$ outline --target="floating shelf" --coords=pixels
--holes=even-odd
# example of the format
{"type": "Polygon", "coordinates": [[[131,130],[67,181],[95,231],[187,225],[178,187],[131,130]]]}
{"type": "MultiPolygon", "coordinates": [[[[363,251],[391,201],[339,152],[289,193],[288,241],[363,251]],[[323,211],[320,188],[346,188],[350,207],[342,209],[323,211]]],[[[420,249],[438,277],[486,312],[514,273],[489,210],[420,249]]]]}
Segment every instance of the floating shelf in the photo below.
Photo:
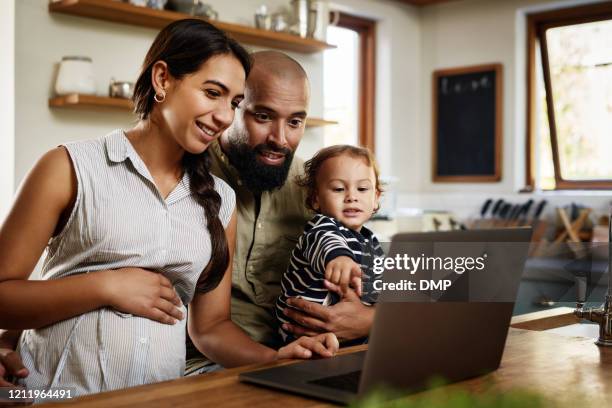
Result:
{"type": "Polygon", "coordinates": [[[333,125],[337,125],[338,123],[337,121],[323,120],[325,119],[311,117],[307,117],[306,122],[306,127],[317,127],[333,125]]]}
{"type": "Polygon", "coordinates": [[[133,104],[131,100],[119,98],[103,97],[91,95],[79,94],[78,93],[61,96],[49,99],[49,107],[56,107],[82,110],[103,109],[108,109],[128,111],[133,111],[133,104]]]}
{"type": "MultiPolygon", "coordinates": [[[[199,18],[187,14],[164,10],[158,10],[145,7],[140,7],[118,1],[106,0],[53,0],[49,5],[49,12],[60,13],[146,27],[159,29],[174,21],[186,18],[199,18]]],[[[313,53],[322,51],[326,49],[335,48],[335,46],[313,39],[300,37],[292,34],[275,32],[242,25],[213,21],[208,21],[228,34],[237,41],[257,46],[280,49],[302,53],[313,53]]]]}
{"type": "MultiPolygon", "coordinates": [[[[129,111],[133,111],[133,104],[131,100],[119,98],[104,97],[92,95],[76,94],[68,94],[70,95],[60,96],[49,99],[48,103],[49,107],[56,108],[64,108],[78,110],[94,110],[96,109],[129,111]]],[[[326,120],[318,118],[307,118],[306,123],[306,127],[318,127],[338,124],[338,122],[326,120]]]]}

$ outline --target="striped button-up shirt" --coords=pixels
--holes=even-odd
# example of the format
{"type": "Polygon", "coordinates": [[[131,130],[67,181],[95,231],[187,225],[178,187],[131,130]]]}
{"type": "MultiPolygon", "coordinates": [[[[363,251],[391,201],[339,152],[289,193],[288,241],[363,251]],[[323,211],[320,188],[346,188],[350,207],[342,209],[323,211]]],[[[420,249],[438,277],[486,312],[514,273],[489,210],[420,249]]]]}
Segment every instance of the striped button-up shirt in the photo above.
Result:
{"type": "MultiPolygon", "coordinates": [[[[140,267],[161,273],[170,280],[185,305],[193,299],[196,281],[210,260],[211,246],[204,210],[190,194],[189,175],[185,175],[167,198],[161,196],[150,173],[122,130],[116,130],[103,138],[66,144],[78,182],[76,201],[65,227],[49,244],[43,270],[43,279],[60,279],[66,276],[127,267],[140,267]]],[[[185,319],[174,325],[167,325],[107,308],[102,308],[40,329],[24,331],[18,349],[30,374],[24,381],[29,388],[72,387],[77,395],[122,388],[177,378],[183,375],[185,363],[185,319]]],[[[224,226],[229,222],[235,205],[235,194],[226,183],[215,177],[215,188],[223,200],[219,216],[224,226]]]]}

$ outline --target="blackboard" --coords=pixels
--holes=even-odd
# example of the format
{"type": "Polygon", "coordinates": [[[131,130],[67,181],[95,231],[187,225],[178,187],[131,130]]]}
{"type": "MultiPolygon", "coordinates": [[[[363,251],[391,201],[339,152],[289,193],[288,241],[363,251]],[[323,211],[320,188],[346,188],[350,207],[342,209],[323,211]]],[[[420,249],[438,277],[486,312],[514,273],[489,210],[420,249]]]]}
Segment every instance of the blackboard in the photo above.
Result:
{"type": "Polygon", "coordinates": [[[493,182],[501,180],[502,118],[502,64],[491,64],[469,67],[439,70],[433,72],[433,121],[432,125],[433,133],[432,165],[433,181],[438,182],[493,182]]]}

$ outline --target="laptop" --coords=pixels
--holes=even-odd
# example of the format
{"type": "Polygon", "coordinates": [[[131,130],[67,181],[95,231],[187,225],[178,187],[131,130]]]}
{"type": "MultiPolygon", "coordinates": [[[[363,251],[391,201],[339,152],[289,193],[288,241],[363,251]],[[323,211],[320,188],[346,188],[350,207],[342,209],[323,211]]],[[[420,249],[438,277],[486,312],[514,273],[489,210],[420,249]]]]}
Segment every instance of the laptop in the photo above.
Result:
{"type": "Polygon", "coordinates": [[[489,271],[495,273],[475,274],[463,273],[452,285],[457,291],[438,292],[427,299],[386,299],[383,292],[377,305],[367,351],[345,354],[326,359],[315,359],[282,366],[241,373],[239,377],[241,381],[343,404],[347,404],[381,385],[403,393],[415,392],[428,387],[432,379],[441,378],[448,382],[454,382],[485,374],[499,368],[516,296],[528,251],[528,244],[531,238],[531,228],[469,230],[426,233],[404,233],[393,236],[387,258],[406,250],[406,244],[413,244],[420,255],[443,255],[445,242],[447,250],[457,253],[455,243],[469,243],[468,252],[486,254],[492,266],[489,271]],[[503,293],[475,294],[476,300],[466,301],[461,295],[475,288],[501,288],[503,293]]]}

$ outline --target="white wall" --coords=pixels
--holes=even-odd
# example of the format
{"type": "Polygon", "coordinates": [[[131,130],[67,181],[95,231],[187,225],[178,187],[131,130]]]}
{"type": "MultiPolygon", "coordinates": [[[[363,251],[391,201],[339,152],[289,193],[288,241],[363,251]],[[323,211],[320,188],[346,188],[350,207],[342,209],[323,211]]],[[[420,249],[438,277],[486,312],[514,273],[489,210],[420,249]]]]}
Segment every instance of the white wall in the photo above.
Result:
{"type": "MultiPolygon", "coordinates": [[[[491,197],[497,197],[516,202],[526,201],[532,195],[516,193],[524,186],[525,172],[525,75],[526,35],[525,14],[533,11],[585,3],[589,1],[513,0],[494,1],[488,0],[460,0],[423,8],[420,17],[421,27],[420,78],[419,107],[420,127],[418,132],[408,134],[408,143],[413,153],[410,157],[419,160],[416,172],[412,163],[399,162],[397,172],[402,178],[400,186],[400,205],[421,207],[440,210],[450,208],[462,216],[474,215],[484,200],[491,197]],[[503,65],[503,179],[497,183],[432,183],[431,178],[431,81],[433,70],[498,62],[503,65]]],[[[612,195],[608,192],[555,192],[534,194],[538,199],[544,197],[551,201],[550,209],[574,201],[594,206],[599,212],[605,212],[612,195]]]]}
{"type": "Polygon", "coordinates": [[[420,190],[424,192],[475,192],[508,193],[514,191],[514,166],[522,168],[524,163],[518,162],[514,154],[514,149],[517,123],[514,119],[515,101],[514,85],[516,73],[514,64],[517,32],[515,22],[517,9],[528,4],[543,3],[547,0],[512,0],[508,1],[472,0],[463,0],[424,9],[422,15],[423,43],[421,55],[423,92],[421,100],[422,124],[422,140],[428,141],[420,146],[421,157],[431,158],[431,76],[433,71],[440,69],[500,62],[503,66],[503,177],[500,183],[477,183],[473,184],[459,183],[432,183],[429,160],[421,167],[427,177],[421,177],[420,190]]]}
{"type": "Polygon", "coordinates": [[[15,183],[20,183],[25,173],[44,152],[64,142],[102,136],[114,128],[131,125],[132,117],[127,113],[50,109],[47,104],[48,98],[52,96],[57,66],[62,57],[68,55],[85,55],[93,59],[98,94],[103,95],[107,94],[108,83],[111,76],[119,80],[135,79],[140,64],[151,41],[154,31],[130,26],[103,22],[96,20],[49,13],[47,0],[19,0],[16,9],[16,134],[15,153],[15,183]]]}
{"type": "Polygon", "coordinates": [[[389,0],[374,1],[360,0],[337,0],[332,3],[340,10],[372,19],[377,21],[376,34],[377,38],[376,47],[377,56],[376,73],[376,110],[375,114],[376,130],[376,153],[381,169],[382,174],[403,177],[405,189],[418,189],[414,180],[403,176],[417,173],[419,163],[414,154],[412,143],[413,138],[420,133],[420,82],[421,24],[419,20],[420,9],[389,0]]]}
{"type": "Polygon", "coordinates": [[[0,62],[0,87],[2,94],[0,101],[0,221],[4,218],[9,208],[13,196],[14,184],[15,116],[15,84],[14,80],[15,72],[15,0],[5,0],[0,7],[0,62]]]}

